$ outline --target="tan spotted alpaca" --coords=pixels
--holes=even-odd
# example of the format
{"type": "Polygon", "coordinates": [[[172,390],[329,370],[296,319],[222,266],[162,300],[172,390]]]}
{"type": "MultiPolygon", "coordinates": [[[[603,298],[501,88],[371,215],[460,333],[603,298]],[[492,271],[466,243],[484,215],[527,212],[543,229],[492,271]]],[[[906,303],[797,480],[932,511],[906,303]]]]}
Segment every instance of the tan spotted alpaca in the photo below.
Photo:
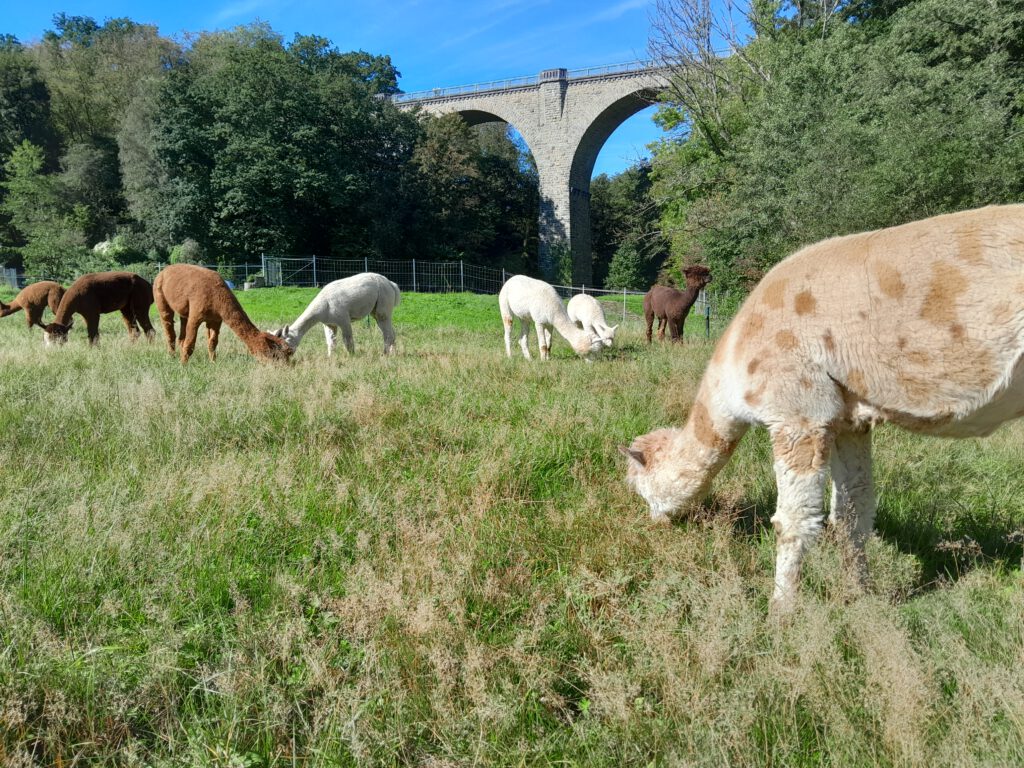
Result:
{"type": "Polygon", "coordinates": [[[795,599],[802,559],[822,527],[825,474],[831,469],[832,491],[829,521],[848,533],[853,553],[863,575],[863,546],[872,531],[876,504],[872,480],[870,428],[885,420],[915,432],[948,437],[984,436],[1024,412],[1024,205],[993,207],[940,216],[894,228],[826,240],[795,253],[771,270],[752,292],[717,345],[683,429],[661,429],[636,438],[628,450],[628,480],[649,505],[652,517],[660,521],[697,505],[749,426],[766,425],[771,436],[779,498],[772,522],[778,536],[773,608],[787,610],[795,599]]]}

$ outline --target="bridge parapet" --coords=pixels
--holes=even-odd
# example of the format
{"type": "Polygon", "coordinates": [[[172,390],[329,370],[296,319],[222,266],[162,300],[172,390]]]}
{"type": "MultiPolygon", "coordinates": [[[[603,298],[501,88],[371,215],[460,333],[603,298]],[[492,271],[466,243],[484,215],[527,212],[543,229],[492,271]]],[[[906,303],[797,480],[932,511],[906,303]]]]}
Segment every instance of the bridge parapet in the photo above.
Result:
{"type": "Polygon", "coordinates": [[[653,61],[635,61],[624,63],[577,69],[548,69],[535,76],[524,76],[451,87],[431,89],[392,95],[392,101],[403,104],[412,102],[419,103],[462,96],[538,87],[541,83],[556,80],[579,80],[593,78],[610,78],[618,76],[642,74],[661,74],[667,70],[653,61]]]}

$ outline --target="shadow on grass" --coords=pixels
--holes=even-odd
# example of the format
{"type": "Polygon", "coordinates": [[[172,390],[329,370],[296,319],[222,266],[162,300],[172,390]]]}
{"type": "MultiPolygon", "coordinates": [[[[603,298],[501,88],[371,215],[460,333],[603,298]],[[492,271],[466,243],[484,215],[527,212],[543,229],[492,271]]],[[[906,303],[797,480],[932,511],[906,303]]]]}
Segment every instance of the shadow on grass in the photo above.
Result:
{"type": "MultiPolygon", "coordinates": [[[[879,507],[875,523],[875,534],[904,554],[914,556],[921,565],[921,577],[916,592],[925,592],[956,581],[977,567],[991,567],[1003,570],[1024,568],[1024,526],[1000,516],[993,510],[974,511],[961,506],[951,522],[941,507],[932,506],[911,517],[899,513],[883,502],[879,507]]],[[[745,496],[729,504],[713,496],[706,501],[705,510],[698,517],[729,517],[736,534],[749,537],[761,535],[763,531],[772,531],[771,518],[778,498],[773,491],[745,496]]]]}

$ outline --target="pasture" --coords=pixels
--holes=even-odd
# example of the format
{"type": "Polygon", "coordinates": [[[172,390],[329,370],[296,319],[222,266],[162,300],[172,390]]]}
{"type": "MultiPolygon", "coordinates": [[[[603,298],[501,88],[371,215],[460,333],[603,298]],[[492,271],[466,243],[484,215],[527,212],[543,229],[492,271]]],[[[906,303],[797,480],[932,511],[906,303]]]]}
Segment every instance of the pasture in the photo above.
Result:
{"type": "MultiPolygon", "coordinates": [[[[874,435],[879,535],[868,547],[873,587],[858,595],[827,536],[809,556],[796,615],[780,626],[766,615],[774,561],[774,484],[766,434],[752,431],[715,484],[706,515],[665,528],[649,524],[645,504],[627,488],[617,445],[658,425],[681,424],[712,346],[696,337],[702,320],[691,317],[686,344],[645,346],[639,322],[620,329],[613,349],[588,366],[556,335],[550,363],[505,358],[496,296],[404,294],[394,316],[399,354],[385,360],[378,328],[357,323],[355,356],[326,357],[322,332],[311,331],[288,366],[260,365],[225,328],[216,364],[207,361],[203,336],[187,368],[168,356],[162,340],[129,344],[119,316],[104,316],[99,349],[89,349],[78,321],[66,348],[48,351],[19,314],[0,323],[0,764],[193,766],[519,765],[1018,765],[1024,763],[1024,472],[1024,423],[1011,423],[986,440],[940,441],[883,428],[874,435]]],[[[315,293],[306,288],[240,292],[239,299],[261,329],[292,321],[315,293]]]]}

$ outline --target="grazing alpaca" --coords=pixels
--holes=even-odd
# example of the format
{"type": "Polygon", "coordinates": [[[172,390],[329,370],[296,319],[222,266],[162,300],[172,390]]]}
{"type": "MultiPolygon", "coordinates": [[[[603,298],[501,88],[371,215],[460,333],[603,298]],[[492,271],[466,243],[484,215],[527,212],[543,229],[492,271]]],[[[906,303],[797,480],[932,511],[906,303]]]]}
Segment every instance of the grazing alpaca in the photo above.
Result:
{"type": "Polygon", "coordinates": [[[580,325],[584,330],[593,335],[599,337],[605,347],[611,347],[614,341],[615,332],[618,326],[608,326],[602,309],[599,302],[591,296],[586,294],[580,294],[571,298],[567,306],[567,313],[570,320],[580,325]]]}
{"type": "Polygon", "coordinates": [[[511,358],[511,342],[513,318],[520,318],[520,336],[519,341],[523,354],[527,359],[531,358],[528,346],[529,324],[531,319],[536,326],[541,359],[550,359],[551,336],[550,327],[554,327],[570,344],[578,355],[587,359],[602,349],[602,340],[588,332],[580,329],[571,321],[555,289],[546,282],[520,275],[516,275],[508,279],[499,292],[499,305],[504,327],[506,353],[511,358]]]}
{"type": "Polygon", "coordinates": [[[664,340],[666,326],[669,328],[671,341],[681,341],[685,319],[701,291],[712,279],[710,271],[705,266],[691,266],[682,271],[686,280],[686,290],[682,291],[670,286],[655,285],[645,295],[643,305],[646,322],[646,335],[648,344],[652,342],[652,329],[654,318],[658,317],[658,340],[664,340]]]}
{"type": "Polygon", "coordinates": [[[295,322],[270,333],[285,340],[292,349],[296,349],[307,332],[318,322],[323,324],[327,343],[328,355],[334,354],[339,326],[345,346],[349,353],[355,353],[351,323],[372,314],[384,337],[384,354],[391,354],[395,347],[395,333],[392,323],[392,313],[400,301],[400,290],[396,284],[379,274],[367,272],[331,282],[320,291],[295,322]]]}
{"type": "Polygon", "coordinates": [[[154,280],[153,290],[158,312],[162,320],[170,354],[175,354],[174,314],[181,316],[180,334],[181,348],[180,355],[182,364],[187,363],[195,348],[199,326],[205,322],[207,329],[209,359],[215,361],[221,323],[227,323],[254,356],[267,360],[288,360],[293,351],[283,340],[259,330],[250,320],[221,276],[212,270],[189,264],[177,264],[165,267],[154,280]]]}
{"type": "Polygon", "coordinates": [[[152,286],[144,279],[135,273],[116,271],[86,274],[76,280],[63,295],[53,322],[44,326],[44,341],[47,346],[65,343],[73,323],[73,314],[80,314],[85,320],[90,344],[98,343],[100,315],[120,310],[130,337],[133,341],[140,335],[139,325],[150,342],[155,334],[149,318],[149,309],[153,302],[152,286]]]}
{"type": "Polygon", "coordinates": [[[766,424],[771,435],[778,492],[777,508],[772,520],[778,539],[773,607],[788,610],[796,594],[801,562],[822,526],[825,473],[830,467],[832,487],[830,522],[849,535],[852,555],[864,577],[863,546],[872,531],[876,504],[872,481],[870,429],[885,420],[915,432],[949,437],[986,436],[1004,422],[1024,415],[1024,205],[991,207],[936,217],[893,228],[832,239],[802,249],[772,269],[750,295],[715,348],[684,429],[661,429],[636,438],[628,450],[628,480],[647,502],[653,519],[662,520],[698,505],[750,424],[766,424]]]}
{"type": "Polygon", "coordinates": [[[34,325],[44,327],[41,321],[44,310],[48,306],[55,316],[65,291],[63,287],[54,281],[40,281],[27,286],[18,293],[9,305],[0,301],[0,317],[5,317],[24,309],[29,330],[34,325]]]}

